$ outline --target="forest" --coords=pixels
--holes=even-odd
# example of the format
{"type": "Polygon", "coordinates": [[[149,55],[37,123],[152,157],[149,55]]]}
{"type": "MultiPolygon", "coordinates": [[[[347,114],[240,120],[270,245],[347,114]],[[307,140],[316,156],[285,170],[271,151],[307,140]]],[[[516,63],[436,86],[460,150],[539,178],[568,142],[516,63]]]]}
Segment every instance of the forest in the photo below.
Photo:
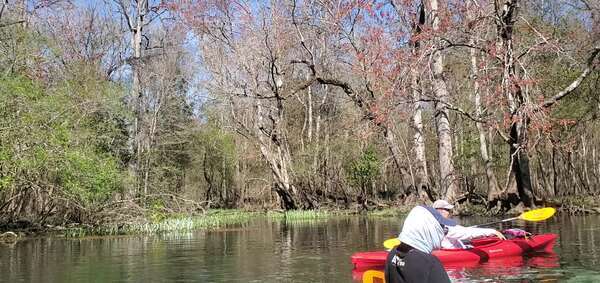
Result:
{"type": "Polygon", "coordinates": [[[322,210],[338,209],[368,211],[407,204],[426,203],[441,198],[463,205],[479,205],[484,212],[497,214],[551,204],[572,212],[594,212],[600,188],[600,1],[594,0],[76,0],[4,0],[0,5],[0,226],[13,223],[66,225],[70,222],[94,226],[175,215],[201,214],[210,209],[240,209],[258,211],[322,210]]]}

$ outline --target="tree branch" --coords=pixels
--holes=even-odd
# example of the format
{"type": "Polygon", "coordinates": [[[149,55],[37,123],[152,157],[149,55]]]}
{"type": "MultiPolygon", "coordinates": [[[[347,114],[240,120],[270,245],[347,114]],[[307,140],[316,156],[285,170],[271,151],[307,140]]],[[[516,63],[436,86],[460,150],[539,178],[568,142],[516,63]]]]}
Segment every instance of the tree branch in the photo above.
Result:
{"type": "Polygon", "coordinates": [[[26,22],[24,20],[21,20],[17,21],[8,23],[0,24],[0,28],[2,28],[13,25],[22,23],[26,22]]]}
{"type": "Polygon", "coordinates": [[[595,69],[594,62],[595,58],[600,52],[600,46],[595,47],[587,61],[587,65],[583,72],[578,76],[579,77],[564,89],[554,96],[547,100],[542,104],[542,107],[546,108],[550,107],[560,100],[566,96],[570,94],[576,89],[577,89],[586,77],[595,69]]]}
{"type": "Polygon", "coordinates": [[[339,87],[347,94],[358,107],[362,108],[365,104],[362,98],[356,94],[352,88],[348,83],[338,80],[339,79],[327,78],[317,77],[316,80],[320,83],[326,85],[331,85],[339,87]]]}
{"type": "Polygon", "coordinates": [[[0,20],[2,17],[3,13],[5,9],[5,7],[8,3],[8,0],[3,0],[2,6],[0,10],[0,20]]]}
{"type": "Polygon", "coordinates": [[[128,10],[124,3],[120,0],[113,0],[117,3],[116,4],[120,6],[121,10],[120,12],[122,13],[124,17],[130,31],[132,31],[134,30],[132,20],[130,16],[127,11],[128,10]]]}
{"type": "Polygon", "coordinates": [[[509,143],[511,139],[501,130],[497,127],[496,126],[496,131],[502,138],[505,142],[509,143]]]}
{"type": "Polygon", "coordinates": [[[300,29],[296,20],[296,15],[295,17],[296,9],[296,0],[293,0],[292,13],[292,21],[295,28],[300,38],[300,41],[302,46],[307,52],[310,56],[311,58],[311,62],[314,62],[314,56],[310,49],[306,46],[305,39],[300,29]]]}
{"type": "Polygon", "coordinates": [[[466,111],[459,107],[453,105],[453,104],[439,100],[440,99],[421,99],[414,101],[417,102],[428,102],[441,103],[445,105],[448,109],[456,112],[466,117],[475,122],[483,123],[487,123],[487,121],[482,119],[481,118],[466,111]]]}
{"type": "Polygon", "coordinates": [[[489,49],[477,46],[467,43],[457,43],[453,42],[446,38],[440,37],[443,41],[447,43],[447,45],[445,45],[433,50],[428,54],[430,54],[434,52],[441,51],[452,48],[457,47],[462,47],[474,49],[478,50],[499,60],[503,60],[502,59],[501,57],[497,55],[492,53],[489,49]]]}

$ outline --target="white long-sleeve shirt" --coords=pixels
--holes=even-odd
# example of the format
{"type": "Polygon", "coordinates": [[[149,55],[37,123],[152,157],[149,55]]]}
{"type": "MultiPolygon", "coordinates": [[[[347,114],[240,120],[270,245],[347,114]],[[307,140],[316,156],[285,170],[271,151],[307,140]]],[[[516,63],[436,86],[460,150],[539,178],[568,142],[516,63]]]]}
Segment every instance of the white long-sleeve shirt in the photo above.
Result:
{"type": "Polygon", "coordinates": [[[495,235],[497,230],[486,228],[467,227],[459,225],[454,226],[448,227],[448,233],[443,239],[441,244],[442,248],[448,248],[446,249],[457,248],[464,248],[462,241],[471,239],[479,237],[495,235]]]}
{"type": "Polygon", "coordinates": [[[439,249],[444,236],[444,230],[438,221],[427,208],[420,206],[415,206],[409,213],[405,219],[403,225],[402,230],[399,236],[400,241],[414,248],[426,253],[431,253],[432,250],[439,249]]]}

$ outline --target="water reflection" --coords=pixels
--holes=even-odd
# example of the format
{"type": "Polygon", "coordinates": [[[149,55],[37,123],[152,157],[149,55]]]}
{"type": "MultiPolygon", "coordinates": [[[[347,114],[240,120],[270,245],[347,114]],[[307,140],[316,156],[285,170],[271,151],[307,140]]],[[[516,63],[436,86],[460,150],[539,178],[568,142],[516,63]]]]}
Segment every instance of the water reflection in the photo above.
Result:
{"type": "Polygon", "coordinates": [[[484,263],[479,264],[477,263],[467,264],[463,266],[457,264],[453,266],[445,266],[446,270],[454,282],[477,282],[478,280],[507,282],[511,282],[515,281],[520,282],[524,280],[542,280],[545,282],[552,282],[559,278],[552,270],[560,267],[558,256],[554,253],[548,253],[546,254],[539,254],[527,256],[515,256],[500,258],[494,258],[484,263]]]}
{"type": "MultiPolygon", "coordinates": [[[[232,282],[352,282],[353,274],[349,256],[355,252],[381,249],[382,241],[395,235],[399,231],[401,219],[387,218],[345,217],[318,221],[291,222],[257,219],[247,225],[227,227],[217,231],[200,231],[180,233],[170,233],[154,236],[86,238],[82,239],[41,238],[24,240],[11,245],[0,244],[0,282],[232,282]]],[[[535,256],[506,259],[505,263],[491,262],[480,265],[447,267],[451,275],[457,282],[535,282],[539,281],[580,282],[600,282],[600,239],[597,233],[600,226],[600,216],[556,216],[547,222],[539,223],[514,222],[512,226],[522,228],[533,232],[556,233],[560,235],[555,246],[556,256],[535,256]]],[[[491,219],[467,218],[460,221],[465,225],[484,223],[491,219]]]]}

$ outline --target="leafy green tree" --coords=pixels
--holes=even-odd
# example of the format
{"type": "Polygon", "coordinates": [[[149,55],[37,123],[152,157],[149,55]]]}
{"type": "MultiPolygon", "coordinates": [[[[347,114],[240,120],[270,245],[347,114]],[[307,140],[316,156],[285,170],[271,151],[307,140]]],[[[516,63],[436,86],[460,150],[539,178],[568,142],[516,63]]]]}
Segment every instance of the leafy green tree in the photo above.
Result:
{"type": "Polygon", "coordinates": [[[366,197],[368,194],[368,189],[373,183],[380,173],[381,167],[381,162],[374,148],[369,147],[357,158],[353,160],[348,164],[347,168],[347,172],[350,183],[359,188],[360,188],[362,197],[366,197]]]}

